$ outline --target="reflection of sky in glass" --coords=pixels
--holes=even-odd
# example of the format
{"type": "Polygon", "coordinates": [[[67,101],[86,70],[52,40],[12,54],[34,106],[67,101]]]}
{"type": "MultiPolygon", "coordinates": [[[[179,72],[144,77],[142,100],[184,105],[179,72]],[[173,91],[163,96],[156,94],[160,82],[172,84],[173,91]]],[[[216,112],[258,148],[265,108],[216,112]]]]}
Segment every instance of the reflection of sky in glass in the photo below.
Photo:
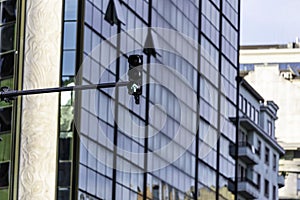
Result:
{"type": "Polygon", "coordinates": [[[76,47],[76,22],[66,22],[64,26],[64,49],[75,49],[76,47]]]}
{"type": "Polygon", "coordinates": [[[77,5],[77,1],[71,0],[66,0],[65,3],[65,17],[64,15],[65,20],[75,20],[77,16],[77,11],[76,13],[77,5]]]}

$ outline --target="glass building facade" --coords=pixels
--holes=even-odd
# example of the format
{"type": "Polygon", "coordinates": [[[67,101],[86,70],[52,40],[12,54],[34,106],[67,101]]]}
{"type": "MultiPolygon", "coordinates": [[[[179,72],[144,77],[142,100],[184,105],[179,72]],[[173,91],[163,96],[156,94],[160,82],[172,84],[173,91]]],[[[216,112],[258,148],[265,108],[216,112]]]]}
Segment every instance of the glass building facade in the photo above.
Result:
{"type": "MultiPolygon", "coordinates": [[[[167,162],[165,157],[149,157],[145,153],[143,157],[126,157],[120,149],[137,153],[153,152],[171,142],[180,124],[181,115],[178,100],[174,94],[162,85],[152,84],[144,87],[139,106],[132,101],[125,105],[120,99],[122,92],[113,93],[111,89],[99,89],[95,94],[89,90],[75,96],[80,105],[75,107],[75,118],[79,118],[79,123],[75,126],[79,136],[76,140],[74,133],[66,134],[61,121],[60,152],[64,156],[59,157],[58,199],[184,199],[235,199],[234,194],[227,189],[228,182],[235,177],[235,161],[229,154],[229,145],[237,140],[235,125],[228,119],[236,115],[237,86],[235,79],[237,75],[239,19],[239,2],[235,0],[214,1],[206,0],[201,1],[141,0],[115,1],[89,0],[76,2],[65,0],[65,14],[62,71],[62,84],[71,83],[79,71],[83,69],[81,84],[90,84],[102,82],[114,82],[127,73],[128,68],[127,57],[132,53],[142,54],[145,62],[170,66],[185,77],[198,97],[198,106],[189,105],[189,101],[181,102],[188,112],[187,118],[194,126],[186,131],[193,137],[193,142],[180,158],[163,168],[151,171],[143,171],[158,161],[167,162]],[[198,64],[195,69],[186,59],[171,52],[157,50],[158,54],[143,52],[146,36],[136,33],[134,38],[124,40],[112,40],[106,48],[95,51],[102,42],[107,40],[119,33],[133,29],[157,27],[170,29],[184,34],[201,45],[202,49],[195,49],[198,53],[195,58],[198,64]],[[144,129],[137,130],[133,128],[134,124],[141,126],[148,126],[152,130],[157,130],[157,134],[151,137],[131,137],[116,124],[122,119],[121,109],[129,109],[131,119],[127,126],[138,135],[146,134],[144,129]],[[167,114],[166,122],[161,129],[154,120],[149,118],[149,108],[157,104],[161,105],[167,114]],[[117,57],[115,61],[111,63],[99,82],[94,82],[93,73],[99,73],[99,68],[104,68],[101,59],[107,59],[106,57],[117,57]],[[113,6],[116,13],[116,20],[109,21],[109,6],[113,6]],[[135,46],[135,51],[126,53],[129,43],[135,46]],[[103,140],[99,135],[100,129],[104,132],[108,140],[103,140]],[[208,138],[219,138],[214,144],[208,138]],[[204,155],[205,148],[210,150],[204,155]],[[107,145],[111,142],[115,147],[107,145]],[[112,163],[113,167],[106,164],[112,163]],[[101,56],[105,52],[105,57],[101,56]]],[[[144,67],[144,79],[154,80],[158,77],[150,68],[144,67]]],[[[63,120],[66,111],[62,102],[61,119],[63,120]]],[[[157,108],[156,113],[164,111],[157,108]]],[[[73,131],[70,126],[66,126],[68,130],[73,131]]],[[[161,35],[155,33],[159,40],[161,35]]],[[[176,48],[180,48],[180,44],[176,44],[176,48]]]]}
{"type": "MultiPolygon", "coordinates": [[[[151,200],[166,199],[236,199],[235,195],[228,190],[228,183],[235,180],[236,162],[229,154],[229,146],[236,143],[236,128],[229,118],[237,115],[237,95],[238,87],[235,79],[238,73],[239,17],[239,0],[85,0],[64,0],[61,63],[61,86],[69,86],[79,84],[85,85],[106,82],[115,82],[126,77],[128,69],[128,55],[139,54],[144,58],[143,70],[143,78],[151,82],[156,82],[161,78],[176,89],[175,73],[181,74],[197,98],[191,99],[184,90],[179,89],[177,94],[186,98],[180,99],[166,86],[159,84],[144,85],[139,105],[135,105],[132,99],[128,102],[123,102],[128,88],[87,90],[80,92],[64,92],[60,94],[59,134],[57,164],[57,183],[56,198],[62,200],[81,199],[115,199],[134,200],[147,199],[151,200]],[[157,27],[175,31],[185,35],[188,40],[184,43],[171,37],[167,39],[155,29],[145,33],[137,31],[133,33],[134,37],[128,33],[131,29],[157,27]],[[184,130],[185,136],[192,141],[187,148],[176,142],[172,151],[165,152],[164,156],[154,153],[173,141],[177,130],[184,130]],[[175,51],[168,51],[154,48],[150,49],[145,48],[145,42],[151,35],[175,51]],[[171,76],[164,76],[151,69],[151,65],[162,65],[169,66],[171,76]],[[193,63],[179,54],[187,46],[194,52],[193,63]],[[178,149],[185,149],[181,156],[169,163],[169,157],[173,157],[178,149]],[[153,170],[157,163],[164,163],[164,167],[153,170]],[[104,60],[115,60],[107,66],[103,66],[104,60]],[[123,116],[124,110],[128,111],[130,120],[123,116]],[[126,132],[119,125],[122,121],[126,126],[126,132]],[[189,43],[194,40],[201,48],[189,43]],[[188,126],[182,126],[183,117],[188,126]],[[97,75],[102,70],[101,81],[97,75]],[[111,40],[118,32],[122,34],[111,40]],[[157,134],[149,136],[152,130],[157,134]],[[100,45],[107,41],[104,47],[100,45]],[[124,151],[133,153],[127,155],[124,151]],[[143,155],[137,157],[133,154],[143,155]]],[[[9,199],[8,193],[11,182],[4,176],[13,177],[13,170],[9,171],[13,138],[10,124],[12,104],[2,104],[0,109],[1,115],[0,137],[4,140],[0,143],[0,153],[5,152],[5,156],[0,155],[0,199],[9,199]]],[[[1,14],[1,87],[4,81],[10,81],[13,89],[13,66],[4,70],[4,62],[14,65],[13,58],[16,42],[6,46],[7,39],[3,39],[5,30],[15,26],[16,17],[9,18],[1,14]]],[[[0,1],[0,8],[4,9],[7,4],[15,1],[0,1]]]]}

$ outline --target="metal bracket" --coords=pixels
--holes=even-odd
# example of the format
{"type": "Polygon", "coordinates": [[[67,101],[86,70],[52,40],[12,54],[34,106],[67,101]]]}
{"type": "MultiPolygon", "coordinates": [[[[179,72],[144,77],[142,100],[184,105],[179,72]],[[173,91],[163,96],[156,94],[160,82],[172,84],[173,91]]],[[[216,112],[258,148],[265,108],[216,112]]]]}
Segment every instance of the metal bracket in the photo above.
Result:
{"type": "Polygon", "coordinates": [[[11,101],[16,99],[16,96],[12,95],[17,92],[15,90],[11,90],[9,87],[5,86],[3,87],[1,87],[0,90],[0,97],[1,95],[0,101],[5,101],[6,103],[10,103],[11,101]],[[12,94],[10,95],[9,95],[5,97],[3,97],[3,94],[12,94]]]}

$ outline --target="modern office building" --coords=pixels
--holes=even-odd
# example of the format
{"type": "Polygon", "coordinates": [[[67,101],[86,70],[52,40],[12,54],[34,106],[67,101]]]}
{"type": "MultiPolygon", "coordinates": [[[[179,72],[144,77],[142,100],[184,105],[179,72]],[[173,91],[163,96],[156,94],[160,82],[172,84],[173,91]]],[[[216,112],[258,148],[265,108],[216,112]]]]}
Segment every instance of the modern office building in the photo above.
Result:
{"type": "Polygon", "coordinates": [[[278,189],[284,187],[284,176],[278,173],[278,165],[280,156],[284,155],[284,150],[277,142],[275,136],[275,120],[277,120],[277,114],[278,106],[272,101],[265,101],[250,85],[246,80],[242,79],[241,84],[239,98],[239,108],[240,110],[238,144],[238,151],[235,151],[236,146],[232,145],[230,148],[230,152],[232,156],[238,155],[238,163],[237,174],[238,190],[237,189],[238,199],[270,199],[274,200],[278,199],[278,189]]]}
{"type": "Polygon", "coordinates": [[[97,84],[127,80],[128,56],[134,54],[143,55],[143,80],[149,83],[143,87],[139,105],[135,104],[132,96],[127,93],[127,87],[107,88],[98,88],[82,91],[22,96],[7,102],[1,101],[0,184],[0,199],[78,199],[82,200],[93,199],[125,199],[236,199],[236,194],[228,189],[229,181],[235,180],[237,163],[229,153],[230,144],[236,143],[237,129],[230,119],[237,116],[238,88],[235,79],[238,73],[239,25],[239,0],[65,0],[36,1],[0,0],[1,16],[1,55],[1,85],[16,90],[23,90],[64,86],[97,84]]]}
{"type": "Polygon", "coordinates": [[[300,184],[299,173],[300,175],[299,158],[299,148],[300,144],[298,123],[300,118],[300,110],[298,104],[300,98],[299,95],[300,90],[299,87],[300,51],[298,39],[295,42],[284,45],[268,45],[246,46],[241,46],[240,57],[240,66],[241,74],[251,85],[256,90],[266,99],[273,99],[279,107],[278,114],[278,119],[276,122],[276,136],[278,143],[285,149],[285,156],[280,160],[279,171],[285,174],[285,187],[279,189],[279,195],[280,199],[299,199],[300,184]]]}

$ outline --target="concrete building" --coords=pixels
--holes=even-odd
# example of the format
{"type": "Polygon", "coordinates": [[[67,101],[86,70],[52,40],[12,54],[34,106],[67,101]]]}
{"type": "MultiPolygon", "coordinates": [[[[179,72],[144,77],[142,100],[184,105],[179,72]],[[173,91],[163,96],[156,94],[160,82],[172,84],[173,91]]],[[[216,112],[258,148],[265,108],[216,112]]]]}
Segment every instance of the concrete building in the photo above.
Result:
{"type": "Polygon", "coordinates": [[[284,186],[284,177],[278,174],[278,165],[280,156],[284,155],[284,150],[277,142],[275,138],[275,120],[277,120],[277,114],[278,106],[272,101],[265,101],[250,85],[246,80],[242,79],[241,82],[239,108],[240,109],[239,116],[238,150],[236,151],[236,145],[231,145],[230,150],[232,156],[238,154],[238,166],[237,170],[238,178],[238,199],[260,199],[258,200],[270,199],[274,200],[278,199],[278,189],[284,186]]]}
{"type": "Polygon", "coordinates": [[[237,114],[238,88],[235,78],[238,73],[239,27],[239,0],[60,0],[0,0],[0,45],[1,49],[0,56],[0,86],[20,90],[66,86],[96,84],[106,82],[114,83],[120,80],[127,80],[128,58],[130,54],[138,54],[144,57],[143,77],[151,83],[144,86],[139,105],[135,105],[126,87],[94,89],[81,92],[69,92],[24,96],[8,102],[1,101],[0,108],[0,200],[17,199],[101,200],[168,199],[202,199],[207,195],[212,199],[237,199],[235,192],[228,191],[228,181],[235,177],[236,160],[229,155],[228,145],[236,142],[236,127],[229,119],[237,114]],[[169,144],[171,148],[164,150],[169,144]]]}
{"type": "Polygon", "coordinates": [[[286,175],[285,178],[285,186],[279,190],[280,199],[299,199],[300,183],[299,173],[300,174],[299,160],[300,150],[299,152],[300,143],[299,130],[298,126],[300,118],[300,109],[299,105],[300,95],[299,80],[300,58],[300,52],[299,43],[296,39],[296,42],[285,45],[273,45],[247,46],[241,47],[240,56],[240,66],[241,74],[251,85],[255,89],[266,99],[273,99],[279,107],[278,114],[278,119],[276,122],[276,134],[275,136],[278,142],[285,150],[285,156],[280,160],[279,171],[286,175]]]}

